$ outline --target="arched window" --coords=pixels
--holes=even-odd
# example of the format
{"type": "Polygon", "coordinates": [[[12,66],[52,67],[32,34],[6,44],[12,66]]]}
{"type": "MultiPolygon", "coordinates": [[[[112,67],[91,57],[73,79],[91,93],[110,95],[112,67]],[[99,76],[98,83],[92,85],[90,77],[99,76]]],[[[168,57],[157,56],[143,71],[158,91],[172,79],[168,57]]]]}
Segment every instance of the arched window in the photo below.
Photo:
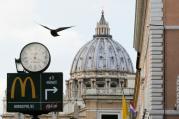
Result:
{"type": "Polygon", "coordinates": [[[90,82],[86,82],[86,84],[85,82],[86,88],[90,88],[91,87],[91,83],[90,82]]]}
{"type": "Polygon", "coordinates": [[[104,79],[100,78],[96,80],[96,84],[98,88],[102,88],[105,87],[105,83],[104,79]]]}
{"type": "Polygon", "coordinates": [[[116,86],[118,85],[114,82],[112,82],[110,86],[112,88],[118,87],[116,86]]]}
{"type": "Polygon", "coordinates": [[[105,86],[105,84],[103,83],[99,83],[98,82],[97,87],[101,88],[105,86]]]}

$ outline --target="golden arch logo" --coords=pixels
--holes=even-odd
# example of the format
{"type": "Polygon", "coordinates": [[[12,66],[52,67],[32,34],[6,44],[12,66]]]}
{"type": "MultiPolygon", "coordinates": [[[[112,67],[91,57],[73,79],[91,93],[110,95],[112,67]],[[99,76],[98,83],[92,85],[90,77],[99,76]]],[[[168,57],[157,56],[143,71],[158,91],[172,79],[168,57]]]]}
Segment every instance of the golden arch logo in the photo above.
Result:
{"type": "Polygon", "coordinates": [[[36,95],[34,83],[31,77],[26,77],[24,81],[19,77],[16,77],[13,82],[12,84],[11,91],[11,99],[15,99],[14,98],[15,93],[14,95],[15,91],[15,87],[18,80],[19,81],[21,89],[21,96],[24,97],[25,97],[26,87],[27,82],[29,79],[31,86],[32,98],[35,99],[36,97],[36,95]]]}

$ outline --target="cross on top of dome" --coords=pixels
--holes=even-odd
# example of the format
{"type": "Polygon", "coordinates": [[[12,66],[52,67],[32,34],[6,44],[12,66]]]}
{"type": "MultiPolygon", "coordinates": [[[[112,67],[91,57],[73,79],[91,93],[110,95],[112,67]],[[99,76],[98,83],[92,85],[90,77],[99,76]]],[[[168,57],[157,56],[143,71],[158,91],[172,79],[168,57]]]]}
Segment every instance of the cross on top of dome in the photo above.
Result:
{"type": "Polygon", "coordinates": [[[102,11],[101,14],[102,12],[101,18],[99,22],[99,24],[104,25],[108,23],[105,21],[104,15],[104,11],[102,9],[102,11]]]}

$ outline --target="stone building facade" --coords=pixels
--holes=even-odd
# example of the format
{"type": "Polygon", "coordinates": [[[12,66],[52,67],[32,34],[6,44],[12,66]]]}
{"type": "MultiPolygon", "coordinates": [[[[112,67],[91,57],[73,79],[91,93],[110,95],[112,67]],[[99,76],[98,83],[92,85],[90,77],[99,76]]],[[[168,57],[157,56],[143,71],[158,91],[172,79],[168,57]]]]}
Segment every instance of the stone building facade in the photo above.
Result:
{"type": "MultiPolygon", "coordinates": [[[[66,80],[66,90],[63,103],[64,103],[63,108],[63,112],[57,113],[53,112],[46,115],[39,116],[40,118],[45,119],[73,119],[71,118],[80,119],[121,119],[121,109],[122,111],[121,104],[123,92],[126,97],[127,102],[133,99],[135,78],[135,74],[133,68],[132,62],[128,54],[124,48],[117,42],[112,39],[112,35],[110,35],[110,29],[108,24],[104,17],[104,13],[103,11],[100,20],[97,24],[95,31],[95,35],[94,35],[92,40],[87,43],[79,50],[74,59],[71,67],[70,76],[71,76],[69,80],[66,80]]],[[[3,119],[13,119],[17,117],[26,118],[31,118],[26,115],[16,114],[16,117],[12,114],[4,112],[3,119]]]]}
{"type": "Polygon", "coordinates": [[[137,119],[179,119],[179,110],[178,105],[179,95],[178,91],[179,67],[179,51],[178,53],[179,47],[179,21],[178,23],[179,15],[179,0],[136,0],[136,7],[135,26],[134,43],[134,47],[138,54],[136,69],[137,67],[135,92],[134,96],[135,100],[135,104],[137,112],[137,119]]]}

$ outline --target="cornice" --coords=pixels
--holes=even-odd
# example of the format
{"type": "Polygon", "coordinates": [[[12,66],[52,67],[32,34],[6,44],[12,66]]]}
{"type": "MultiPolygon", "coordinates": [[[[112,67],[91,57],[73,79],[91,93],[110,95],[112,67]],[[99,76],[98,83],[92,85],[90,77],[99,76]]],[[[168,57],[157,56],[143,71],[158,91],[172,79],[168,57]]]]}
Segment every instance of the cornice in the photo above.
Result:
{"type": "Polygon", "coordinates": [[[134,36],[133,47],[134,47],[136,51],[140,52],[140,44],[142,44],[143,28],[145,17],[146,6],[147,0],[136,0],[136,3],[135,16],[134,32],[134,36]]]}

